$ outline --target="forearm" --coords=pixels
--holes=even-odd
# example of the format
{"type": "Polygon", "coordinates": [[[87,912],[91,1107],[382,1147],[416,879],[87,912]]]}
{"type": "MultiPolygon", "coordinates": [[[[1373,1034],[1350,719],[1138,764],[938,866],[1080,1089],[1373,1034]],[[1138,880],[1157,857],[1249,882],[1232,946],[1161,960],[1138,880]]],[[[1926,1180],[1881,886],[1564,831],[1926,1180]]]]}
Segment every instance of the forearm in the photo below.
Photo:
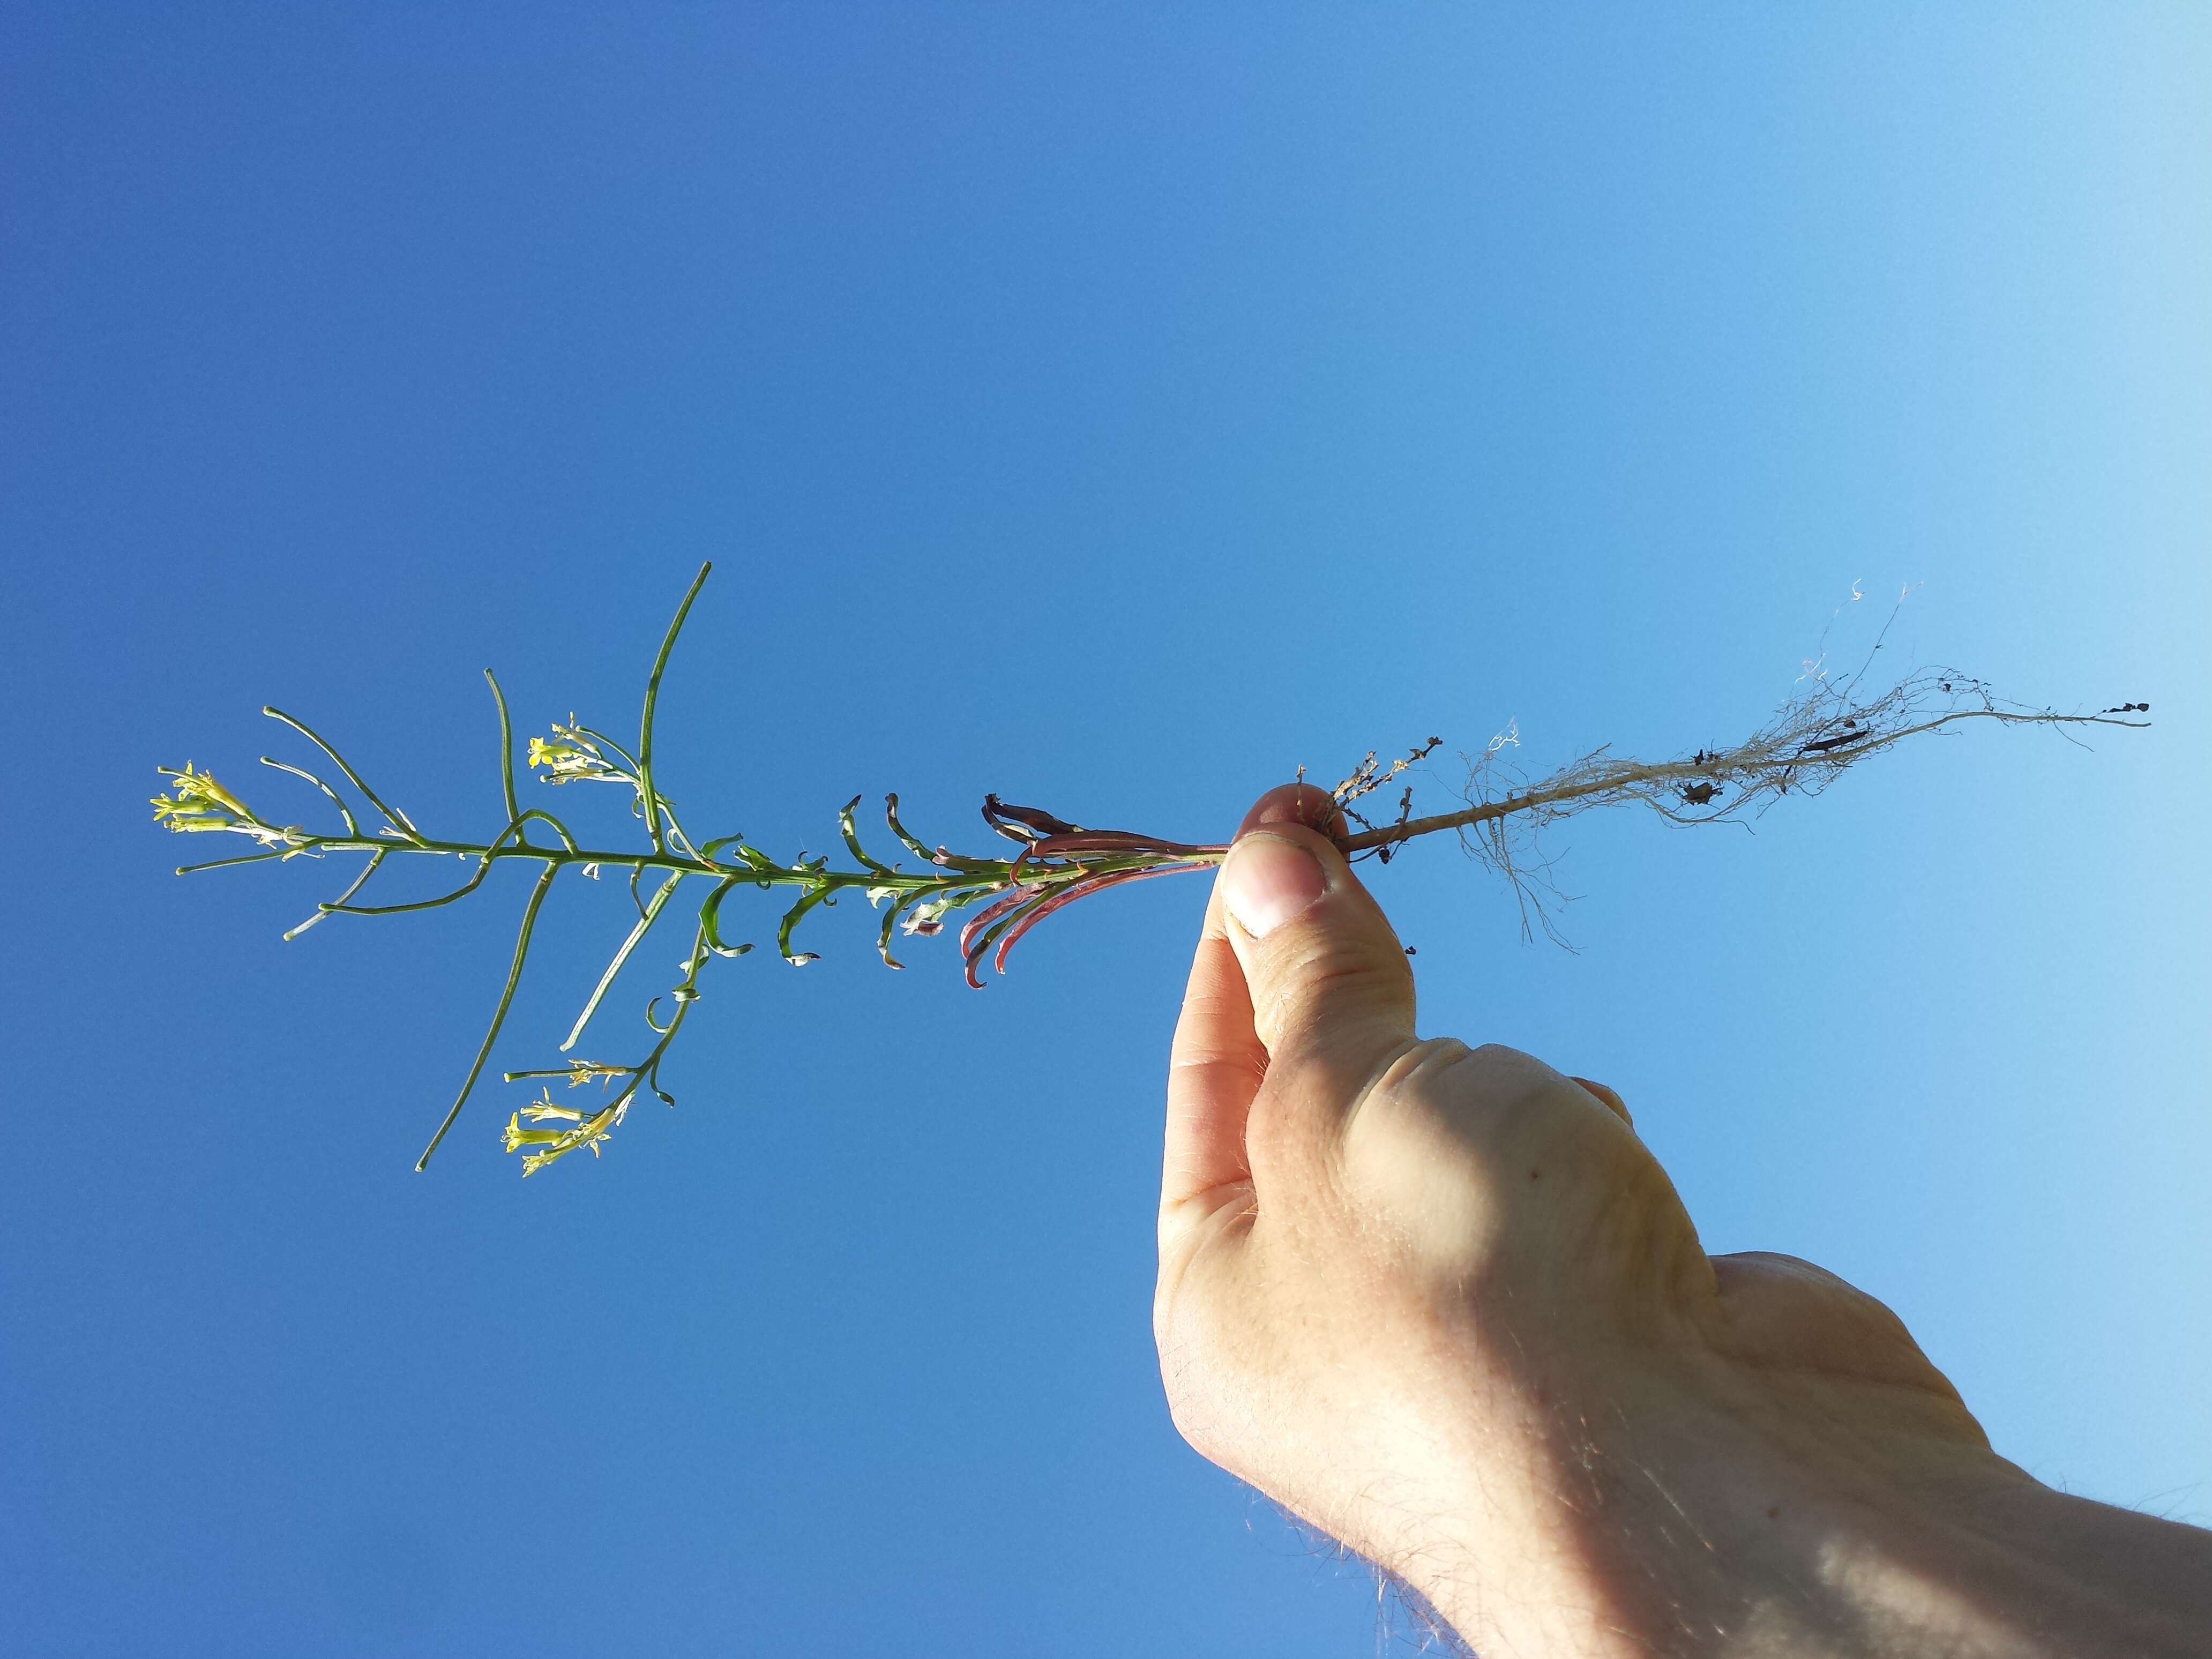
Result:
{"type": "MultiPolygon", "coordinates": [[[[1552,1492],[1511,1514],[1471,1497],[1480,1524],[1443,1527],[1391,1565],[1478,1650],[1594,1659],[1650,1655],[1909,1659],[2088,1659],[2092,1656],[2203,1656],[2212,1651],[2212,1533],[2056,1492],[1988,1451],[1905,1434],[1873,1443],[1819,1415],[1762,1423],[1734,1409],[1674,1401],[1662,1417],[1651,1400],[1638,1402],[1636,1437],[1592,1431],[1558,1439],[1552,1492]]],[[[1472,1494],[1496,1488],[1471,1468],[1462,1485],[1472,1494]]],[[[1577,1409],[1578,1427],[1598,1414],[1577,1409]]]]}

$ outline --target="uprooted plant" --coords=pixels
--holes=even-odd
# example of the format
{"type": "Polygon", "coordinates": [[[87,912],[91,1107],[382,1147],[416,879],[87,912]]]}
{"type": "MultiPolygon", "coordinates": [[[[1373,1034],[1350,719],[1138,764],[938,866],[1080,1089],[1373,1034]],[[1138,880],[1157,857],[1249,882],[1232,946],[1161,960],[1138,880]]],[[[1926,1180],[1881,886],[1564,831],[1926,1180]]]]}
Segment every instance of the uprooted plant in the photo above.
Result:
{"type": "MultiPolygon", "coordinates": [[[[1124,831],[1085,829],[1048,812],[985,796],[984,820],[1017,848],[1009,858],[971,858],[923,842],[901,822],[896,794],[884,797],[885,827],[919,867],[881,861],[862,845],[853,799],[837,814],[852,868],[834,868],[828,855],[784,862],[735,835],[696,840],[655,781],[654,726],[659,689],[679,633],[711,567],[702,567],[672,621],[647,678],[635,750],[574,718],[528,741],[527,768],[545,784],[607,783],[626,792],[648,844],[625,851],[585,848],[560,817],[520,803],[509,710],[495,676],[484,671],[498,709],[505,823],[488,842],[433,837],[371,787],[338,750],[302,721],[271,707],[263,710],[319,748],[362,803],[362,813],[324,776],[266,756],[261,763],[313,784],[334,807],[343,830],[328,835],[265,819],[205,770],[159,768],[172,783],[153,803],[155,819],[178,832],[230,832],[253,840],[260,850],[181,868],[179,872],[346,853],[366,855],[351,884],[283,936],[288,941],[331,915],[380,916],[434,908],[468,897],[497,864],[515,860],[541,866],[524,908],[509,971],[485,1036],[460,1089],[416,1166],[423,1170],[478,1084],[513,1003],[543,903],[562,872],[627,871],[637,920],[602,971],[559,1051],[573,1052],[623,968],[686,882],[703,885],[679,982],[644,1010],[654,1041],[634,1064],[583,1060],[503,1073],[507,1081],[555,1079],[603,1085],[593,1110],[562,1104],[546,1086],[505,1126],[505,1149],[521,1152],[525,1176],[581,1148],[598,1154],[642,1089],[673,1105],[659,1074],[669,1048],[700,995],[699,975],[712,958],[740,957],[753,947],[725,940],[724,902],[739,888],[794,890],[776,930],[777,951],[793,965],[817,959],[794,945],[795,929],[813,911],[854,890],[882,909],[877,948],[892,969],[894,937],[939,935],[954,914],[973,911],[957,935],[969,982],[980,988],[986,959],[1002,973],[1012,947],[1042,920],[1081,898],[1129,882],[1212,868],[1228,849],[1124,831]],[[381,905],[360,897],[389,858],[458,857],[475,867],[457,888],[432,898],[381,905]]],[[[1848,767],[1907,738],[1977,719],[2013,725],[2141,726],[2147,702],[2069,714],[1997,702],[1980,680],[1927,669],[1869,694],[1866,667],[1838,678],[1814,662],[1769,724],[1738,745],[1653,763],[1614,756],[1603,748],[1533,782],[1510,768],[1511,727],[1472,758],[1460,807],[1416,818],[1410,784],[1401,789],[1395,817],[1374,823],[1358,805],[1439,747],[1436,738],[1384,765],[1370,752],[1332,793],[1347,823],[1340,842],[1350,855],[1387,861],[1413,839],[1451,830],[1470,854],[1506,876],[1522,901],[1524,933],[1533,918],[1549,930],[1544,867],[1528,857],[1538,832],[1559,818],[1601,806],[1640,802],[1675,823],[1705,824],[1743,818],[1787,793],[1816,794],[1848,767]]]]}

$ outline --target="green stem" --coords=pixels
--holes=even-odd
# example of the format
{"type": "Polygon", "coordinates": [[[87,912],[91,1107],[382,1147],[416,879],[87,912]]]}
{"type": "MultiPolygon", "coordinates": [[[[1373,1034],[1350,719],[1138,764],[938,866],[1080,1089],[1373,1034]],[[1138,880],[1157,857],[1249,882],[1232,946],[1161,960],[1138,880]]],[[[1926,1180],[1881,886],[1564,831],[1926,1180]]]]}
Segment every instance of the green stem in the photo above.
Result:
{"type": "MultiPolygon", "coordinates": [[[[376,872],[386,854],[380,850],[371,855],[355,879],[333,903],[338,907],[345,906],[376,872]]],[[[284,941],[289,942],[315,926],[333,912],[332,907],[319,905],[315,914],[282,935],[284,941]]]]}
{"type": "Polygon", "coordinates": [[[653,779],[652,763],[657,697],[661,678],[689,611],[712,569],[711,562],[702,564],[669,627],[650,673],[643,708],[638,760],[639,791],[647,826],[656,853],[665,851],[665,838],[661,822],[660,809],[653,779]]]}
{"type": "MultiPolygon", "coordinates": [[[[402,840],[370,836],[304,835],[295,847],[221,863],[253,861],[264,858],[356,852],[458,858],[489,864],[518,859],[562,867],[586,865],[703,876],[761,887],[827,884],[838,890],[881,886],[915,893],[1006,882],[1011,866],[1007,861],[962,860],[960,868],[937,866],[914,872],[868,869],[843,871],[810,865],[750,864],[734,866],[671,851],[650,853],[514,843],[510,838],[520,822],[536,815],[526,812],[494,843],[460,842],[422,836],[402,840]]],[[[1149,854],[1135,856],[1085,856],[1082,872],[1096,875],[1146,866],[1162,860],[1149,854]]],[[[1178,854],[1176,863],[1218,863],[1219,853],[1178,854]]],[[[1024,882],[1047,878],[1056,873],[1032,865],[1024,873],[1024,882]]],[[[355,914],[374,914],[366,907],[349,907],[355,914]]],[[[459,896],[459,890],[440,901],[417,902],[432,905],[459,896]]]]}
{"type": "Polygon", "coordinates": [[[467,1100],[493,1048],[515,994],[539,910],[560,866],[550,858],[534,887],[525,910],[511,966],[503,992],[480,1049],[457,1098],[416,1165],[416,1172],[422,1172],[467,1100]]]}
{"type": "Polygon", "coordinates": [[[345,801],[324,780],[303,769],[265,757],[260,757],[260,764],[301,778],[311,783],[327,797],[337,808],[349,834],[359,834],[359,823],[345,801]]]}
{"type": "Polygon", "coordinates": [[[495,699],[500,727],[501,779],[507,816],[511,822],[521,815],[515,785],[512,732],[508,707],[492,669],[487,668],[483,672],[495,699]]]}
{"type": "Polygon", "coordinates": [[[637,923],[612,957],[560,1049],[563,1054],[573,1049],[618,974],[685,876],[680,872],[670,874],[645,908],[637,923]]]}
{"type": "Polygon", "coordinates": [[[198,864],[176,867],[175,873],[179,875],[286,857],[294,849],[288,848],[277,848],[267,851],[220,859],[198,864]]]}
{"type": "Polygon", "coordinates": [[[404,814],[388,805],[361,777],[342,755],[305,723],[271,706],[264,706],[262,713],[294,728],[322,750],[339,768],[345,776],[398,831],[413,839],[420,835],[404,814]]]}

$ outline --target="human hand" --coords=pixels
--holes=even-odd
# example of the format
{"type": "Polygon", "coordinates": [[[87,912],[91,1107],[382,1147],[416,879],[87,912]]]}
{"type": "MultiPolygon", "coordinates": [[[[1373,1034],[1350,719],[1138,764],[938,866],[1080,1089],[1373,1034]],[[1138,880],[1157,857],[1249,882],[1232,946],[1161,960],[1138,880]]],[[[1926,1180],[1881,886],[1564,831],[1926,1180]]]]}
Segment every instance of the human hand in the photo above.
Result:
{"type": "Polygon", "coordinates": [[[1889,1651],[1901,1639],[2009,1652],[2027,1605],[2044,1626],[2081,1617],[2106,1636],[2203,1641],[2212,1626],[2212,1570],[2172,1631],[2147,1587],[2174,1569],[2212,1569],[2206,1534],[2054,1494],[1996,1456],[1962,1401],[1887,1309],[1827,1273],[1784,1256],[1707,1257],[1680,1200],[1614,1092],[1506,1048],[1415,1038],[1413,974],[1394,933],[1328,834],[1333,802],[1300,785],[1261,798],[1217,880],[1174,1044],[1162,1197],[1156,1332],[1173,1418],[1195,1449],[1413,1584],[1472,1643],[1522,1652],[1889,1651]],[[2031,1588],[1989,1588],[2030,1541],[2056,1538],[2117,1559],[2104,1579],[2078,1589],[2038,1572],[2031,1588]]]}

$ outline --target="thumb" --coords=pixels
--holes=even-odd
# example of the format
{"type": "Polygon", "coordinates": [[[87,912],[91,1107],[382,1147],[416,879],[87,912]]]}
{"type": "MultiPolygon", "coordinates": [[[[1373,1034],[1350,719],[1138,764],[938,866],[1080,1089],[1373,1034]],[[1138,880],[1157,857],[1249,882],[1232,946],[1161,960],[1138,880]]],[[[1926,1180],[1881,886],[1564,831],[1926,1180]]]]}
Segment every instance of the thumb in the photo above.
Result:
{"type": "Polygon", "coordinates": [[[1271,1078],[1286,1067],[1322,1067],[1324,1096],[1340,1109],[1347,1109],[1358,1091],[1413,1039],[1414,994],[1411,969],[1391,926],[1331,836],[1311,826],[1317,822],[1341,828],[1326,793],[1308,785],[1273,791],[1254,807],[1224,863],[1218,886],[1228,919],[1227,933],[1250,990],[1255,1031],[1268,1052],[1271,1078]]]}

